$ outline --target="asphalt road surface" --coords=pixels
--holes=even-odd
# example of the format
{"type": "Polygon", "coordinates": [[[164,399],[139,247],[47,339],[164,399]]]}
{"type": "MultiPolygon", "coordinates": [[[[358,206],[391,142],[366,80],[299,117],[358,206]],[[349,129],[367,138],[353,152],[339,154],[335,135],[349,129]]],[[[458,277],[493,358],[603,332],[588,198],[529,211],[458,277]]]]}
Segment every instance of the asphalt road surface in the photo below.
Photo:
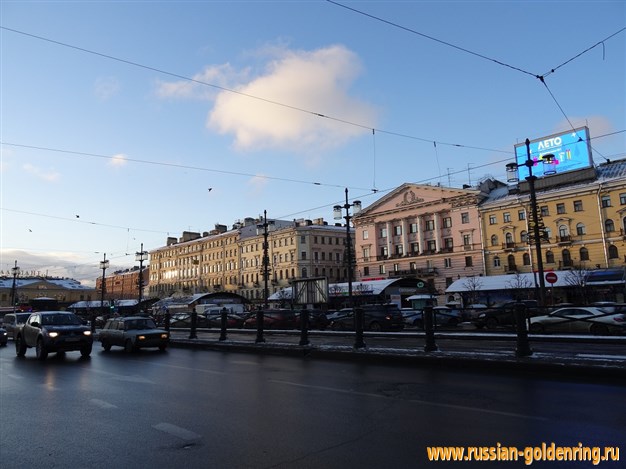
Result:
{"type": "MultiPolygon", "coordinates": [[[[0,468],[399,468],[444,467],[525,467],[524,462],[428,463],[426,446],[539,446],[543,443],[570,446],[624,446],[626,441],[626,385],[540,378],[526,376],[308,359],[172,348],[165,353],[149,350],[128,354],[117,348],[105,354],[97,344],[90,359],[82,359],[76,351],[59,358],[52,353],[45,362],[37,361],[31,348],[25,358],[17,358],[11,343],[0,351],[0,468]]],[[[591,467],[591,463],[560,463],[544,463],[540,467],[591,467]]],[[[619,467],[619,463],[605,462],[606,467],[619,467]]]]}

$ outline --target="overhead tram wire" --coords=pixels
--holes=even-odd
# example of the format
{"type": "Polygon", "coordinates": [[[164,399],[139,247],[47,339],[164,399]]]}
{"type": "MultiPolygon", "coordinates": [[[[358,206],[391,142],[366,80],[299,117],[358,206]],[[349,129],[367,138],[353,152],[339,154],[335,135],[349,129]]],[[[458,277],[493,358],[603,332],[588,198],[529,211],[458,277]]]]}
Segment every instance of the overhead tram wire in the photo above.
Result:
{"type": "MultiPolygon", "coordinates": [[[[242,96],[307,114],[367,130],[374,130],[377,132],[399,137],[421,141],[429,144],[433,142],[433,138],[422,138],[396,132],[372,128],[372,126],[354,122],[313,111],[261,97],[245,93],[218,85],[202,81],[189,77],[132,61],[69,44],[4,26],[0,26],[0,30],[4,30],[79,51],[148,70],[201,85],[242,96]]],[[[476,147],[460,144],[436,141],[440,145],[453,146],[453,147],[488,151],[493,152],[497,150],[476,147]]]]}

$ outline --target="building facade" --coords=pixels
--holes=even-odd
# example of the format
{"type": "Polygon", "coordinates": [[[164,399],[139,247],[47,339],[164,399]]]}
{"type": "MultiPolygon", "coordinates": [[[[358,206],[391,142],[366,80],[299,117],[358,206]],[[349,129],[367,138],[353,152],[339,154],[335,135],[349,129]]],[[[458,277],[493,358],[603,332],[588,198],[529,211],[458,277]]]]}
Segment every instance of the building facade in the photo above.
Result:
{"type": "MultiPolygon", "coordinates": [[[[15,299],[17,304],[24,305],[31,305],[35,304],[39,301],[44,301],[52,304],[56,304],[59,308],[63,308],[70,304],[79,301],[95,299],[97,295],[96,290],[90,287],[86,287],[74,279],[22,276],[15,278],[15,299]]],[[[14,278],[8,277],[0,277],[0,307],[9,307],[13,306],[11,302],[14,278]]]]}
{"type": "Polygon", "coordinates": [[[484,260],[482,252],[481,222],[478,207],[489,191],[501,184],[494,181],[485,181],[479,189],[458,189],[427,185],[404,184],[365,209],[354,217],[357,279],[412,278],[422,280],[428,284],[432,293],[443,296],[447,286],[460,277],[482,275],[484,271],[484,260]]]}
{"type": "MultiPolygon", "coordinates": [[[[139,299],[139,280],[140,276],[139,267],[115,272],[111,275],[105,277],[105,295],[106,299],[113,299],[117,300],[130,299],[139,299]]],[[[149,279],[149,268],[145,267],[141,273],[143,278],[142,283],[144,290],[141,297],[145,297],[145,292],[149,279]]],[[[96,281],[96,290],[101,293],[102,277],[98,277],[96,281]]]]}
{"type": "MultiPolygon", "coordinates": [[[[544,271],[611,269],[626,266],[626,160],[603,163],[597,167],[543,178],[537,181],[536,195],[541,234],[541,247],[544,271]]],[[[486,276],[536,272],[538,267],[535,243],[532,235],[530,197],[527,182],[494,190],[480,206],[484,238],[486,276]]]]}

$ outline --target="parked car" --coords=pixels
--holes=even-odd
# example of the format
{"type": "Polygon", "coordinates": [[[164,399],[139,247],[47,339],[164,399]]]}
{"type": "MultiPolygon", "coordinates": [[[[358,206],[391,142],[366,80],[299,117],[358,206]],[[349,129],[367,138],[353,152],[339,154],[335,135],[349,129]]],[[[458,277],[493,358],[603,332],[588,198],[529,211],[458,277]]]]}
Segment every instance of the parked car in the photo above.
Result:
{"type": "MultiPolygon", "coordinates": [[[[263,329],[294,329],[296,326],[296,315],[294,311],[290,310],[263,310],[263,329]]],[[[256,313],[252,313],[244,322],[243,328],[252,329],[257,328],[257,317],[256,313]]]]}
{"type": "Polygon", "coordinates": [[[590,333],[596,335],[608,335],[612,333],[621,334],[626,333],[626,314],[622,313],[608,313],[602,309],[597,307],[567,307],[558,309],[547,315],[534,317],[530,318],[530,331],[534,333],[559,332],[566,333],[590,333]]]}
{"type": "MultiPolygon", "coordinates": [[[[464,321],[460,310],[451,308],[446,306],[435,306],[433,308],[434,318],[433,316],[434,325],[442,327],[449,326],[453,327],[464,321]]],[[[415,327],[422,330],[424,327],[423,310],[414,310],[412,314],[405,314],[405,324],[411,327],[415,327]]]]}
{"type": "Polygon", "coordinates": [[[93,338],[90,328],[84,325],[82,320],[74,313],[63,311],[47,311],[32,313],[23,325],[16,331],[15,344],[17,356],[24,356],[28,348],[35,347],[37,359],[45,360],[49,353],[64,353],[68,351],[79,351],[83,357],[88,357],[92,350],[93,338]]]}
{"type": "MultiPolygon", "coordinates": [[[[228,329],[237,328],[243,328],[244,319],[238,314],[227,313],[226,320],[226,326],[228,329]]],[[[210,313],[206,314],[207,327],[212,328],[221,328],[221,312],[218,314],[214,313],[210,313]]]]}
{"type": "Polygon", "coordinates": [[[8,341],[8,334],[6,330],[2,327],[0,327],[0,346],[6,346],[8,341]]]}
{"type": "MultiPolygon", "coordinates": [[[[502,326],[515,326],[515,311],[516,305],[520,303],[516,301],[511,301],[487,309],[477,315],[473,322],[478,329],[485,327],[488,329],[495,329],[502,326]]],[[[536,316],[539,312],[538,304],[536,300],[522,300],[521,303],[525,304],[527,309],[526,312],[527,317],[536,316]]]]}
{"type": "Polygon", "coordinates": [[[6,331],[9,337],[14,340],[15,338],[16,332],[27,320],[31,313],[29,312],[17,312],[15,313],[8,313],[4,315],[3,322],[3,327],[6,331]]]}
{"type": "MultiPolygon", "coordinates": [[[[308,328],[311,330],[325,330],[329,326],[330,322],[327,317],[326,312],[318,310],[309,310],[309,324],[308,328]]],[[[301,328],[301,313],[299,310],[296,314],[295,323],[295,327],[299,329],[301,328]]]]}
{"type": "MultiPolygon", "coordinates": [[[[404,319],[400,309],[394,304],[382,304],[380,305],[365,305],[361,306],[364,313],[364,330],[377,331],[396,331],[404,329],[404,319]]],[[[355,330],[355,323],[354,312],[352,308],[349,308],[340,310],[341,315],[336,318],[331,322],[330,326],[332,330],[355,330]]]]}
{"type": "Polygon", "coordinates": [[[158,347],[162,352],[166,349],[169,343],[169,332],[157,327],[153,319],[141,316],[130,316],[126,317],[110,318],[105,324],[99,335],[99,340],[104,350],[109,351],[112,346],[123,346],[126,352],[131,352],[141,348],[154,347],[158,347]]]}
{"type": "MultiPolygon", "coordinates": [[[[192,317],[190,313],[177,313],[170,321],[170,327],[175,328],[191,328],[192,317]]],[[[210,327],[206,316],[200,314],[196,314],[196,328],[206,328],[210,327]]]]}

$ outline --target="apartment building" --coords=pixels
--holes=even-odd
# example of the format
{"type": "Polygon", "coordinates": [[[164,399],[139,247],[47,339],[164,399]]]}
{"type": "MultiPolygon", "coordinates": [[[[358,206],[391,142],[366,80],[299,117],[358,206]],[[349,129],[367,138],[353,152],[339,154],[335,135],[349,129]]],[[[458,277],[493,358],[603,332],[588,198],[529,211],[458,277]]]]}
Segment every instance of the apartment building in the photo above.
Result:
{"type": "MultiPolygon", "coordinates": [[[[139,283],[140,272],[138,266],[133,268],[115,272],[111,275],[105,276],[105,294],[107,299],[138,299],[139,295],[139,283]]],[[[147,286],[149,278],[149,268],[144,268],[141,273],[142,277],[142,286],[147,286]]],[[[101,293],[102,277],[98,277],[96,281],[96,291],[101,293]]]]}
{"type": "Polygon", "coordinates": [[[322,276],[337,281],[343,281],[347,276],[344,259],[346,227],[329,225],[323,219],[286,221],[282,220],[267,220],[267,227],[264,220],[256,218],[246,218],[229,229],[223,225],[217,225],[213,231],[204,233],[184,232],[181,238],[168,238],[166,246],[150,251],[149,295],[161,297],[168,296],[176,292],[193,293],[224,291],[238,294],[253,302],[261,301],[265,298],[264,258],[265,228],[267,233],[268,278],[267,283],[269,296],[289,285],[292,279],[322,276]]]}
{"type": "MultiPolygon", "coordinates": [[[[584,169],[542,178],[536,181],[536,192],[544,270],[599,269],[622,267],[626,266],[626,160],[619,160],[584,169]]],[[[532,218],[528,182],[499,188],[491,192],[479,207],[483,230],[482,236],[485,244],[485,258],[486,276],[532,272],[537,270],[537,256],[530,222],[532,218]]]]}
{"type": "Polygon", "coordinates": [[[468,188],[458,189],[432,185],[404,184],[366,208],[354,217],[357,275],[358,280],[393,278],[413,278],[430,286],[432,292],[443,295],[447,286],[460,277],[482,275],[484,271],[484,261],[482,251],[481,223],[478,206],[491,190],[504,184],[487,179],[478,189],[468,188]]]}

